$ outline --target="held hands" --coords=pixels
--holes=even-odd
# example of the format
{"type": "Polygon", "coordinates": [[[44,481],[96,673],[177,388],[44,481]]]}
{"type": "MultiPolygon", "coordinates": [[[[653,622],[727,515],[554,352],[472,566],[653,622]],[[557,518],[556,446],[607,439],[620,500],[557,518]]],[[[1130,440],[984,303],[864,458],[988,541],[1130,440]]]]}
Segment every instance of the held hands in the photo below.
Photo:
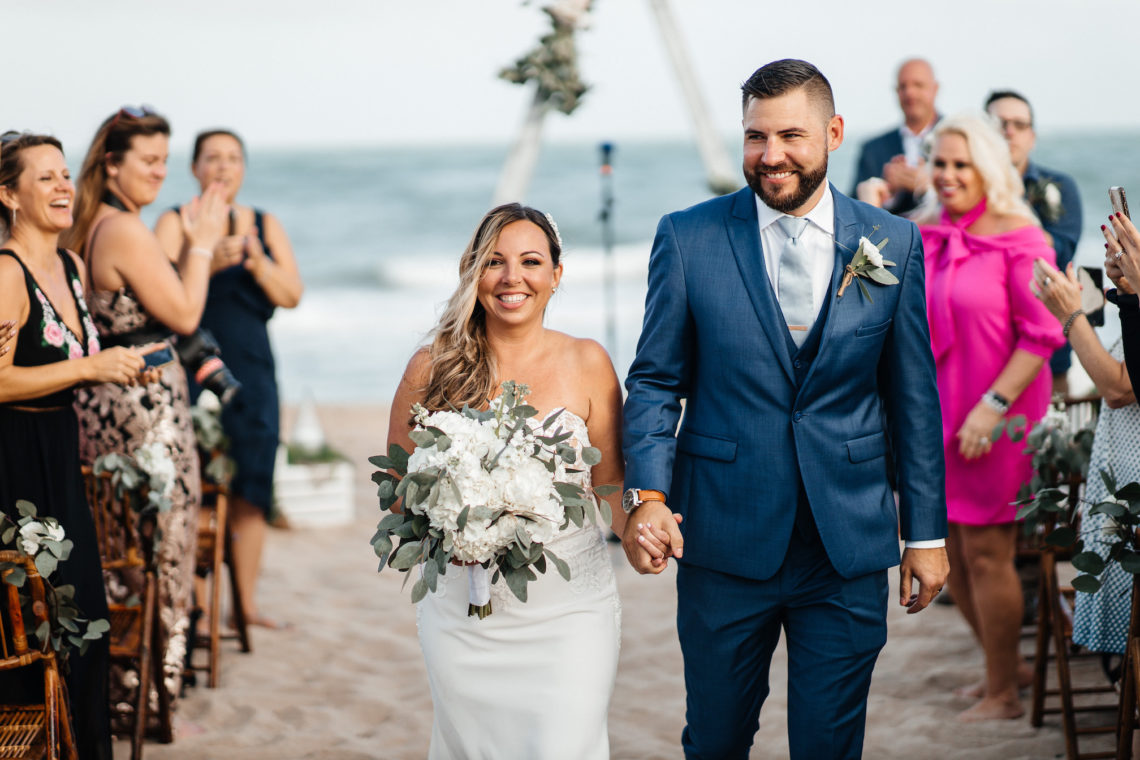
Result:
{"type": "Polygon", "coordinates": [[[666,568],[669,556],[681,557],[683,553],[683,537],[678,527],[682,520],[682,516],[671,512],[665,503],[657,500],[647,500],[629,514],[622,539],[623,548],[632,567],[642,574],[659,574],[666,568]]]}
{"type": "Polygon", "coordinates": [[[900,564],[900,606],[907,607],[907,614],[915,614],[928,606],[933,599],[941,590],[948,576],[949,570],[948,556],[945,547],[927,549],[908,548],[904,550],[900,564]],[[921,587],[919,593],[912,595],[912,584],[916,579],[921,587]]]}
{"type": "Polygon", "coordinates": [[[956,436],[959,441],[959,454],[967,460],[977,459],[989,453],[992,447],[991,435],[994,428],[1000,421],[1002,417],[996,410],[984,402],[979,400],[967,416],[956,436]]]}
{"type": "Polygon", "coordinates": [[[180,208],[180,216],[183,232],[190,247],[214,251],[219,241],[224,237],[228,224],[229,205],[226,201],[223,186],[219,183],[213,183],[202,194],[180,208]]]}
{"type": "Polygon", "coordinates": [[[1072,262],[1068,265],[1064,276],[1045,260],[1039,258],[1034,261],[1034,277],[1030,284],[1034,294],[1058,321],[1065,322],[1073,313],[1081,308],[1081,287],[1078,281],[1075,268],[1072,262]]]}

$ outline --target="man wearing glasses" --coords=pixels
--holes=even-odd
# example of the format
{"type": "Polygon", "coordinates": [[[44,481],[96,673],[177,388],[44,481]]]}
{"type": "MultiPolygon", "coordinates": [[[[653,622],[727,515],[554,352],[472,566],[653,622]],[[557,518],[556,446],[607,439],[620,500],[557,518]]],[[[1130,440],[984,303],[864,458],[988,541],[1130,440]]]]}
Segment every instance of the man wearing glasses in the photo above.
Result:
{"type": "MultiPolygon", "coordinates": [[[[1026,193],[1025,198],[1040,219],[1046,238],[1055,250],[1058,270],[1063,271],[1073,259],[1082,226],[1082,210],[1078,189],[1074,180],[1066,174],[1043,167],[1029,160],[1036,141],[1032,108],[1024,96],[1013,90],[991,92],[985,103],[986,112],[994,118],[1009,146],[1012,162],[1023,179],[1026,193]]],[[[1054,378],[1054,392],[1067,392],[1066,374],[1071,364],[1070,346],[1066,345],[1053,354],[1050,364],[1054,378]]]]}

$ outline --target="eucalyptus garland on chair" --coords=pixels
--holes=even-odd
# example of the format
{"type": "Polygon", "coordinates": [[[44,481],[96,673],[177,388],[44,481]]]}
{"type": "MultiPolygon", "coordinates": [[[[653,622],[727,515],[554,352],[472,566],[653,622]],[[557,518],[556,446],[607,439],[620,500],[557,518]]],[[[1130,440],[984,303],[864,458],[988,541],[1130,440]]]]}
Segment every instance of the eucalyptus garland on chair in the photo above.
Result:
{"type": "MultiPolygon", "coordinates": [[[[15,505],[20,517],[14,521],[7,515],[0,512],[0,543],[32,559],[38,573],[42,577],[48,606],[48,620],[31,632],[39,649],[46,650],[49,646],[66,664],[66,655],[74,646],[82,656],[90,641],[100,639],[111,627],[106,619],[87,620],[74,601],[75,589],[70,583],[56,587],[50,580],[61,562],[68,560],[73,544],[58,521],[50,517],[39,518],[34,504],[25,500],[18,500],[15,505]]],[[[19,595],[22,607],[30,606],[32,600],[25,590],[27,574],[23,565],[10,562],[0,562],[0,575],[5,583],[20,589],[19,595]]]]}

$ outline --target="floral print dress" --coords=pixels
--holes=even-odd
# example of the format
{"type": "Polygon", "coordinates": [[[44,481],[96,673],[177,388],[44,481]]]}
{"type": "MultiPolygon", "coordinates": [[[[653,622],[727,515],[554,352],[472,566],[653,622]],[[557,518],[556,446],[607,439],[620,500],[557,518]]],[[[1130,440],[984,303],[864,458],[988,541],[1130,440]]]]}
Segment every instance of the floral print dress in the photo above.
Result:
{"type": "MultiPolygon", "coordinates": [[[[171,495],[172,509],[159,515],[160,543],[158,547],[158,620],[164,643],[164,684],[173,706],[180,691],[187,646],[197,541],[198,516],[201,496],[199,462],[191,418],[186,374],[178,361],[164,366],[159,382],[132,386],[107,384],[79,390],[76,401],[81,433],[81,458],[91,464],[99,455],[115,452],[133,455],[142,448],[160,447],[174,464],[175,478],[171,495]]],[[[91,313],[106,344],[122,343],[124,335],[139,330],[162,330],[163,326],[151,317],[129,287],[113,291],[97,291],[90,294],[91,313]]],[[[115,715],[130,715],[133,693],[139,681],[137,672],[111,668],[111,698],[115,715]]],[[[124,601],[137,591],[129,579],[107,575],[108,597],[117,602],[124,601]]],[[[151,692],[151,708],[157,708],[157,692],[151,692]]]]}
{"type": "MultiPolygon", "coordinates": [[[[68,388],[43,396],[0,404],[0,513],[18,520],[16,500],[32,501],[39,516],[56,518],[73,544],[72,552],[50,579],[58,585],[73,585],[81,615],[91,620],[109,617],[93,518],[87,502],[80,468],[78,428],[72,405],[74,389],[68,388]]],[[[66,250],[57,250],[79,318],[78,334],[68,327],[29,269],[14,251],[3,249],[0,257],[15,259],[23,270],[28,302],[27,320],[20,326],[13,357],[14,367],[37,367],[85,357],[100,350],[98,335],[86,304],[76,262],[66,250]]],[[[109,648],[105,638],[92,642],[84,655],[69,654],[66,678],[76,739],[86,758],[111,760],[107,689],[109,648]]],[[[29,683],[14,670],[0,675],[0,696],[13,701],[42,697],[43,680],[30,669],[23,672],[34,676],[29,683]]]]}

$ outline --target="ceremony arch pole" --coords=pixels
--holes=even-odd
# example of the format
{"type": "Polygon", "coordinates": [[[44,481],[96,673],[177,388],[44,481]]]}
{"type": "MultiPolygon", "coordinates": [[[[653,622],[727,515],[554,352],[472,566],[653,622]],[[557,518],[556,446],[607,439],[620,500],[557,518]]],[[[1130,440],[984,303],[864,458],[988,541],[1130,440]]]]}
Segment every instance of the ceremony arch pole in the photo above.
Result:
{"type": "Polygon", "coordinates": [[[709,189],[718,194],[726,194],[740,188],[737,170],[733,165],[723,141],[712,122],[683,40],[679,31],[668,0],[648,0],[657,20],[661,37],[686,101],[695,130],[698,148],[705,170],[709,189]]]}

